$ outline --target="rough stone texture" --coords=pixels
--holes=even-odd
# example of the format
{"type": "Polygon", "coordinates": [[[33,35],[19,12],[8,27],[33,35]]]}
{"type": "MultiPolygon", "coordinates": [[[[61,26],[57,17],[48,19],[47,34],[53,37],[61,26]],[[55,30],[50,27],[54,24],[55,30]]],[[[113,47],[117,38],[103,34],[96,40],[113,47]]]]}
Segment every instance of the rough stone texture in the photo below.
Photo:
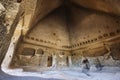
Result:
{"type": "Polygon", "coordinates": [[[0,3],[0,17],[2,15],[5,10],[4,6],[0,3]]]}
{"type": "Polygon", "coordinates": [[[20,15],[17,14],[19,10],[18,8],[19,4],[15,3],[14,2],[12,6],[14,7],[12,8],[8,6],[7,5],[7,10],[5,12],[5,16],[2,16],[1,20],[2,19],[1,21],[0,19],[0,29],[1,27],[0,31],[2,35],[1,39],[2,38],[1,40],[0,49],[0,57],[1,55],[0,60],[0,64],[3,59],[8,48],[9,44],[11,40],[11,36],[12,37],[17,24],[17,22],[19,18],[20,15]]]}
{"type": "Polygon", "coordinates": [[[20,9],[22,13],[22,15],[21,19],[22,17],[21,22],[21,26],[23,26],[23,33],[21,34],[26,34],[29,29],[29,28],[31,21],[32,18],[34,14],[36,6],[37,0],[28,0],[30,1],[26,0],[24,0],[21,2],[20,9]]]}
{"type": "Polygon", "coordinates": [[[115,44],[111,45],[110,49],[111,47],[111,54],[114,60],[119,60],[120,58],[120,43],[115,44]]]}
{"type": "Polygon", "coordinates": [[[5,14],[1,14],[0,19],[0,48],[1,46],[1,45],[7,32],[7,27],[4,23],[5,14]]]}

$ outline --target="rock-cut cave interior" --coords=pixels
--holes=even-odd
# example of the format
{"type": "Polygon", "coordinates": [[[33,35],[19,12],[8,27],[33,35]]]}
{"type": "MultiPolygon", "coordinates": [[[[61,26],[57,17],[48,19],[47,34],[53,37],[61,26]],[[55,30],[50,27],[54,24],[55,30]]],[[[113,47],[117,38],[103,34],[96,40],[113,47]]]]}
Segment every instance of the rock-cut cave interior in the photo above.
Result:
{"type": "MultiPolygon", "coordinates": [[[[120,0],[0,0],[0,56],[1,72],[4,72],[10,75],[19,76],[25,76],[38,77],[50,79],[51,78],[57,80],[57,79],[68,80],[120,80],[120,0]],[[106,79],[105,77],[106,74],[106,79]]],[[[10,80],[9,78],[5,80],[10,80]]],[[[32,78],[29,80],[33,80],[32,78]]],[[[45,79],[40,79],[43,80],[45,79]]]]}

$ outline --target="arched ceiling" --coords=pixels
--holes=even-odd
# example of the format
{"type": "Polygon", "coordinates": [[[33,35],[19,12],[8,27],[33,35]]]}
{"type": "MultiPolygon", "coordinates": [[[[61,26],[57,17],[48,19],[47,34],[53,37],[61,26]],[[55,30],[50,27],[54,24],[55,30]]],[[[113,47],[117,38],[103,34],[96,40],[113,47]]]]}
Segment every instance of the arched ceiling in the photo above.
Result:
{"type": "Polygon", "coordinates": [[[120,1],[118,0],[28,0],[30,1],[26,0],[23,0],[23,4],[24,4],[23,8],[27,8],[25,10],[26,14],[25,21],[26,19],[25,23],[26,25],[24,26],[28,29],[24,31],[26,32],[25,33],[29,31],[31,27],[32,28],[35,24],[36,25],[38,21],[39,21],[53,11],[57,8],[61,6],[62,4],[67,3],[72,3],[78,5],[76,6],[80,6],[91,9],[101,11],[103,12],[112,14],[117,15],[119,16],[120,14],[120,1]]]}
{"type": "Polygon", "coordinates": [[[112,16],[105,13],[98,12],[94,11],[81,7],[79,7],[74,4],[64,3],[64,5],[63,5],[58,8],[57,8],[48,15],[41,20],[30,30],[25,39],[25,41],[30,43],[42,45],[51,47],[60,48],[71,49],[71,47],[75,48],[81,46],[85,46],[98,41],[104,41],[104,40],[109,38],[115,36],[119,35],[120,27],[120,17],[116,16],[112,16]]]}
{"type": "Polygon", "coordinates": [[[90,44],[97,41],[102,41],[111,37],[119,35],[120,29],[120,17],[118,16],[119,12],[120,11],[116,11],[112,8],[108,8],[111,7],[106,4],[110,4],[102,0],[96,0],[98,1],[93,0],[91,3],[89,0],[46,0],[36,0],[33,10],[28,10],[28,13],[25,15],[31,14],[31,18],[28,18],[28,17],[24,20],[29,20],[28,30],[24,40],[27,42],[34,43],[46,46],[52,47],[69,49],[90,44]],[[101,4],[104,4],[104,9],[103,7],[101,4]],[[113,15],[108,15],[110,14],[115,14],[113,15]]]}

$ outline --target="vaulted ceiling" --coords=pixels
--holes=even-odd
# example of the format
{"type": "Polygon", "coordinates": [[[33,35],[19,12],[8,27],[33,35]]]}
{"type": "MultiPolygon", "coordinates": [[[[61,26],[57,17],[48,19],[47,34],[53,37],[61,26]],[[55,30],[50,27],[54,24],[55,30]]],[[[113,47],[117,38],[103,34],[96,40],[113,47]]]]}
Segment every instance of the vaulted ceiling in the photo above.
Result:
{"type": "Polygon", "coordinates": [[[33,18],[32,20],[33,22],[32,24],[34,25],[35,24],[40,20],[51,12],[55,9],[59,7],[63,4],[71,4],[69,3],[73,4],[87,8],[96,10],[112,14],[119,15],[120,15],[120,1],[118,0],[37,0],[36,6],[33,18]]]}
{"type": "Polygon", "coordinates": [[[120,22],[119,11],[112,11],[114,10],[113,8],[107,9],[111,6],[108,6],[106,2],[102,0],[100,0],[89,2],[89,0],[50,0],[52,1],[46,0],[36,0],[36,2],[33,11],[29,11],[28,14],[32,14],[31,20],[27,18],[26,20],[30,20],[29,25],[28,31],[25,37],[25,41],[28,42],[35,44],[38,44],[51,47],[64,48],[68,48],[76,46],[90,44],[97,41],[102,41],[111,37],[119,35],[120,27],[120,22]],[[102,8],[104,7],[100,4],[105,4],[103,5],[107,7],[102,8]],[[89,3],[86,2],[88,1],[89,3]]]}
{"type": "Polygon", "coordinates": [[[90,9],[99,11],[107,13],[112,14],[119,16],[120,14],[120,1],[118,0],[28,0],[30,1],[26,0],[23,0],[24,8],[26,8],[25,13],[26,11],[27,15],[25,16],[32,15],[28,17],[26,17],[25,21],[26,19],[26,24],[28,24],[24,26],[29,27],[29,29],[36,25],[37,23],[38,22],[46,16],[57,8],[64,4],[74,4],[74,6],[79,6],[79,7],[83,6],[82,7],[90,9]],[[32,9],[34,10],[29,10],[28,8],[32,9]],[[25,7],[26,6],[28,7],[25,7]]]}

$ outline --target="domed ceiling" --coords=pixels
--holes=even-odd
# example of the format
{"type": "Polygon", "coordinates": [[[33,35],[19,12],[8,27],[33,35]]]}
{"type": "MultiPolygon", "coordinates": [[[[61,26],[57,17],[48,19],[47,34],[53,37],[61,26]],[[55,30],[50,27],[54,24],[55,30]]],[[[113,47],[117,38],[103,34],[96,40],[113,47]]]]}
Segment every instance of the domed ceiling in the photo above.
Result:
{"type": "Polygon", "coordinates": [[[21,8],[22,6],[22,10],[25,12],[24,21],[24,25],[25,29],[29,29],[27,30],[23,31],[26,33],[26,31],[28,31],[30,28],[36,26],[34,25],[38,23],[38,21],[40,21],[42,19],[57,8],[64,4],[68,3],[71,4],[71,3],[75,5],[73,6],[80,6],[93,10],[100,11],[106,13],[108,13],[112,15],[116,15],[119,16],[120,14],[120,1],[118,0],[91,0],[93,1],[89,0],[28,0],[30,1],[26,0],[23,0],[22,3],[21,8]]]}
{"type": "MultiPolygon", "coordinates": [[[[32,20],[32,23],[30,23],[32,28],[29,31],[24,40],[26,42],[28,42],[34,44],[40,45],[57,48],[61,49],[65,49],[70,50],[77,47],[78,48],[82,46],[90,45],[92,43],[99,41],[103,41],[117,35],[119,36],[120,28],[120,17],[119,17],[115,15],[114,14],[118,14],[114,11],[112,12],[107,11],[110,12],[108,13],[113,13],[113,14],[113,15],[105,13],[106,11],[107,13],[106,8],[110,6],[108,5],[106,6],[104,10],[100,9],[98,9],[104,7],[100,5],[103,4],[103,5],[107,3],[106,2],[102,0],[101,0],[90,2],[90,5],[86,4],[86,1],[90,1],[88,0],[83,1],[81,0],[73,0],[69,1],[69,0],[64,1],[62,0],[62,2],[58,0],[57,0],[55,4],[58,3],[60,3],[60,5],[57,5],[56,8],[52,9],[53,8],[46,10],[42,12],[44,12],[49,11],[49,15],[47,12],[46,14],[48,15],[41,18],[40,15],[42,13],[39,8],[41,7],[36,8],[37,10],[35,15],[32,20]],[[94,5],[94,8],[102,11],[104,11],[102,12],[84,8],[83,6],[87,7],[90,6],[90,8],[93,8],[92,4],[95,4],[100,7],[95,7],[94,5]],[[100,3],[102,3],[101,4],[97,4],[100,3]],[[76,4],[81,4],[79,5],[76,4]]],[[[50,2],[52,3],[51,5],[54,3],[50,2]]],[[[111,10],[112,11],[112,7],[111,10]]],[[[118,10],[117,12],[119,12],[118,10]]],[[[55,8],[55,5],[54,6],[55,8]]]]}

